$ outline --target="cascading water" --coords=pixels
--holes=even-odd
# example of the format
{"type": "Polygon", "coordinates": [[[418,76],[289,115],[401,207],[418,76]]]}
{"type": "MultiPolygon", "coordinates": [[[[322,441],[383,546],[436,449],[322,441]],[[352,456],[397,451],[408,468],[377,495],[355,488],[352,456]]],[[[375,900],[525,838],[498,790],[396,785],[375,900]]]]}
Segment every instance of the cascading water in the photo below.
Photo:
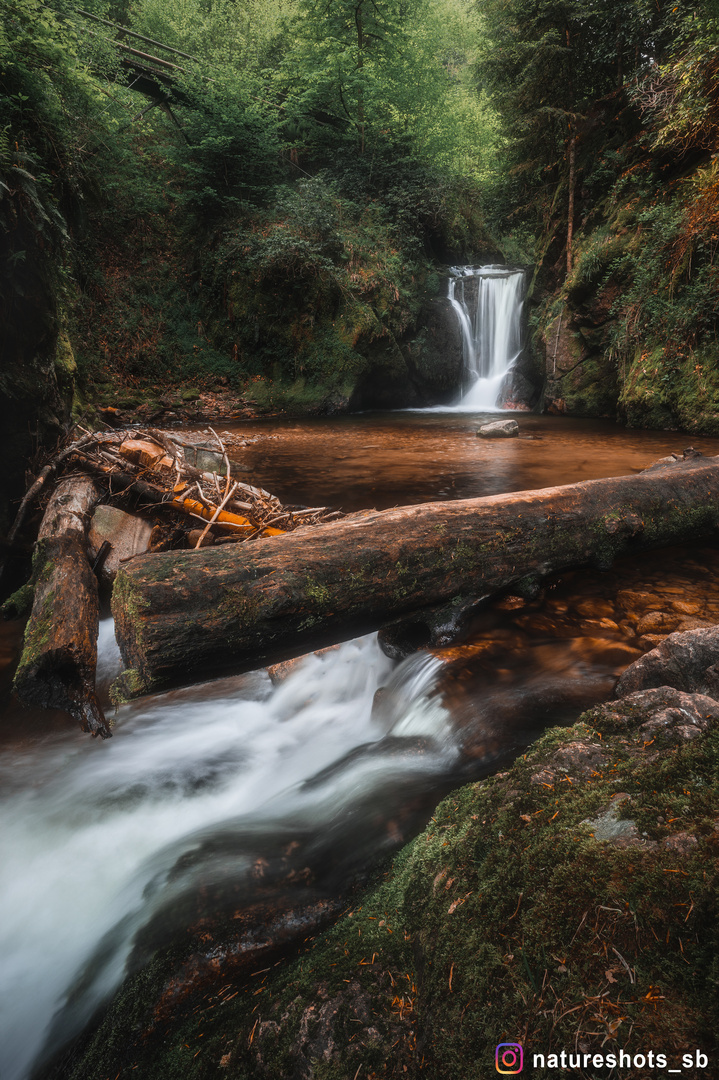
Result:
{"type": "Polygon", "coordinates": [[[519,357],[522,347],[522,312],[525,282],[525,271],[494,265],[478,267],[453,267],[450,272],[448,297],[456,313],[461,328],[465,390],[457,408],[466,411],[489,412],[498,411],[498,399],[504,381],[519,357]]]}
{"type": "MultiPolygon", "coordinates": [[[[162,922],[207,883],[229,881],[238,889],[252,889],[252,866],[279,844],[293,840],[302,858],[350,876],[390,843],[380,806],[395,821],[403,800],[416,800],[434,778],[454,768],[458,753],[447,711],[430,696],[440,662],[425,655],[411,657],[397,668],[381,653],[375,634],[305,659],[276,687],[264,670],[138,701],[119,710],[113,740],[103,744],[78,737],[73,729],[7,753],[0,762],[0,877],[0,1070],[3,1080],[24,1080],[42,1048],[49,1055],[81,1029],[100,1002],[118,986],[138,933],[153,920],[162,922]],[[386,686],[383,706],[373,705],[379,686],[386,686]]],[[[98,680],[112,677],[118,657],[110,620],[101,624],[98,680]]]]}

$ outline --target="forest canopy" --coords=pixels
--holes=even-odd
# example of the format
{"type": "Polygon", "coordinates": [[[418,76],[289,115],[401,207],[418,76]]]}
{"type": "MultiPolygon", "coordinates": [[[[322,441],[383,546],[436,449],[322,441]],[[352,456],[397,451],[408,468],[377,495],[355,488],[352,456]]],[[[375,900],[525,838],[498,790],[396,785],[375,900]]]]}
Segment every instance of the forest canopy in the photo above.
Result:
{"type": "Polygon", "coordinates": [[[633,328],[658,317],[698,341],[715,327],[709,304],[716,220],[717,16],[715,0],[411,0],[90,0],[81,8],[66,0],[6,0],[0,13],[0,225],[3,235],[1,315],[15,330],[19,353],[35,356],[63,332],[79,369],[72,385],[92,397],[117,384],[226,380],[240,391],[251,383],[258,407],[337,408],[381,369],[399,384],[411,376],[410,340],[422,341],[424,312],[446,264],[499,258],[532,265],[540,292],[593,288],[613,274],[627,298],[608,346],[619,371],[632,361],[633,328]],[[672,264],[672,318],[647,293],[646,273],[653,277],[672,264]],[[654,238],[638,259],[619,236],[642,227],[637,214],[648,214],[654,238]],[[46,325],[46,344],[21,341],[33,297],[33,325],[46,325]],[[643,202],[629,226],[614,219],[636,194],[643,202]],[[703,297],[697,310],[695,283],[702,274],[703,297]],[[690,327],[682,311],[698,315],[690,327]]]}

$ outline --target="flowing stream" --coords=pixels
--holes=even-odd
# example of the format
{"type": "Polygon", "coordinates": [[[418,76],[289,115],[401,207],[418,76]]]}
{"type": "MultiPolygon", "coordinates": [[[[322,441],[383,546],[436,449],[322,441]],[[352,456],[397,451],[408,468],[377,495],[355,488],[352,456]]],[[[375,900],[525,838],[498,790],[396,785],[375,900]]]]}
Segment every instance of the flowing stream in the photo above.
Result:
{"type": "Polygon", "coordinates": [[[474,412],[497,411],[502,385],[518,358],[522,348],[522,313],[525,285],[525,272],[496,265],[487,265],[480,267],[456,267],[451,270],[448,289],[448,297],[457,316],[462,335],[463,361],[465,388],[457,409],[474,412]]]}
{"type": "MultiPolygon", "coordinates": [[[[333,878],[350,876],[385,847],[403,839],[385,827],[412,795],[432,787],[427,778],[450,772],[457,761],[457,747],[445,708],[428,697],[439,661],[427,656],[412,657],[395,671],[371,635],[305,659],[276,687],[264,671],[143,700],[119,710],[113,739],[102,744],[68,731],[15,750],[0,762],[2,797],[0,936],[0,1056],[3,1080],[18,1080],[26,1074],[60,1010],[47,1049],[52,1050],[84,1025],[97,1005],[119,983],[135,936],[157,913],[181,905],[184,896],[226,878],[250,883],[252,868],[278,844],[297,843],[297,862],[333,865],[333,878]],[[390,685],[391,708],[372,711],[378,686],[390,685]],[[359,830],[351,821],[363,806],[359,830]],[[219,837],[233,839],[217,853],[219,837]]],[[[102,625],[101,678],[109,677],[117,665],[110,620],[102,625]]]]}
{"type": "MultiPolygon", "coordinates": [[[[534,602],[501,602],[486,613],[471,642],[433,655],[422,652],[397,665],[384,657],[373,634],[298,660],[281,682],[264,670],[138,701],[117,711],[114,739],[104,743],[85,737],[60,714],[26,711],[9,702],[0,722],[3,755],[0,759],[0,1075],[3,1080],[26,1080],[35,1064],[81,1030],[97,1007],[117,987],[140,939],[146,954],[227,894],[238,906],[251,906],[261,866],[263,888],[283,892],[290,880],[311,883],[297,896],[333,897],[420,829],[443,792],[463,779],[483,775],[525,745],[548,723],[569,722],[585,706],[608,695],[618,671],[651,644],[652,611],[659,605],[674,629],[685,619],[719,622],[719,557],[709,551],[662,554],[604,575],[575,574],[534,602]]],[[[613,425],[520,416],[523,438],[491,448],[474,436],[469,418],[400,416],[282,423],[254,422],[235,429],[234,454],[263,486],[314,505],[388,505],[430,498],[454,498],[627,472],[684,445],[686,437],[665,433],[622,432],[613,425]]],[[[101,692],[120,663],[109,620],[101,625],[99,678],[101,692]]],[[[3,697],[17,638],[2,637],[3,697]]],[[[694,441],[706,453],[719,453],[719,440],[694,441]]]]}

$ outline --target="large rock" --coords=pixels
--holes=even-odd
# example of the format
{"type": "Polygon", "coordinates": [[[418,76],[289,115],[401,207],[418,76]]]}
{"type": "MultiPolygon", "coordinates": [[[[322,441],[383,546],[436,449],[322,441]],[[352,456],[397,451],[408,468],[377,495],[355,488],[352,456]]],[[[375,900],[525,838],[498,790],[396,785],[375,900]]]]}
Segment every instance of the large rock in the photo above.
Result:
{"type": "Polygon", "coordinates": [[[501,420],[482,425],[477,432],[478,436],[485,438],[500,438],[517,437],[519,433],[519,427],[516,420],[501,420]]]}
{"type": "Polygon", "coordinates": [[[88,545],[91,562],[95,560],[105,540],[111,545],[109,552],[103,561],[100,570],[101,577],[105,580],[113,582],[121,564],[131,558],[148,550],[152,525],[143,519],[108,505],[97,506],[92,517],[88,537],[88,545]]]}
{"type": "Polygon", "coordinates": [[[684,692],[705,694],[714,698],[719,698],[719,625],[707,628],[691,630],[671,634],[660,644],[627,668],[619,680],[615,693],[619,698],[638,691],[663,686],[673,687],[684,692]]]}
{"type": "Polygon", "coordinates": [[[539,390],[523,373],[514,367],[508,374],[502,385],[500,392],[499,399],[505,409],[514,409],[522,411],[529,411],[537,403],[539,396],[539,390]]]}

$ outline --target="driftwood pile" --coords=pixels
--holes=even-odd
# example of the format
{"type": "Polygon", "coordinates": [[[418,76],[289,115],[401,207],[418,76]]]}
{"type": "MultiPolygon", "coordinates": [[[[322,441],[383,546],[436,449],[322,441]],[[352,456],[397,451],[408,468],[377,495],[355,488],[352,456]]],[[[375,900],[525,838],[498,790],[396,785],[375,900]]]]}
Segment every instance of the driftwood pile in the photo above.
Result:
{"type": "Polygon", "coordinates": [[[146,549],[152,552],[202,547],[283,535],[300,527],[342,518],[342,513],[325,507],[285,506],[265,489],[234,479],[225,446],[213,430],[218,452],[183,442],[160,430],[84,432],[46,464],[21,504],[7,543],[13,543],[32,504],[60,473],[45,510],[33,561],[33,608],[26,628],[24,649],[13,685],[23,703],[67,710],[87,732],[107,738],[111,733],[94,690],[99,606],[97,574],[112,545],[106,539],[93,554],[92,567],[88,558],[88,526],[96,504],[121,502],[153,523],[146,549]]]}
{"type": "Polygon", "coordinates": [[[283,534],[298,527],[338,518],[343,515],[326,507],[283,506],[279,499],[264,489],[233,478],[229,459],[222,440],[213,432],[218,445],[216,471],[197,469],[189,460],[196,448],[156,429],[94,433],[77,442],[66,460],[102,480],[109,496],[132,493],[143,510],[168,512],[184,523],[187,543],[178,542],[176,531],[171,543],[160,528],[151,541],[151,550],[162,550],[166,547],[203,547],[208,542],[231,542],[283,534]],[[204,526],[198,535],[196,522],[204,526]]]}

